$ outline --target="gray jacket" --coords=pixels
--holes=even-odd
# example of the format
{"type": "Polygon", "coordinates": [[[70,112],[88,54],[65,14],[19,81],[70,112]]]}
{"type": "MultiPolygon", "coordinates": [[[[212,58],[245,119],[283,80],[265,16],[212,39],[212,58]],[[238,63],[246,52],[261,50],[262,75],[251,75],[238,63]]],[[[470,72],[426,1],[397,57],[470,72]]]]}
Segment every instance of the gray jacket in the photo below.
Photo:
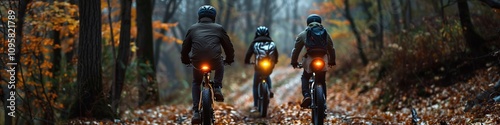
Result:
{"type": "MultiPolygon", "coordinates": [[[[298,59],[300,52],[303,48],[305,45],[307,34],[307,30],[310,28],[307,28],[307,29],[301,32],[296,39],[295,46],[293,50],[292,51],[292,56],[291,61],[292,63],[296,63],[298,59]]],[[[327,51],[328,57],[327,55],[328,60],[324,60],[334,64],[336,56],[335,55],[335,50],[333,44],[333,40],[329,36],[328,34],[327,41],[327,51]]],[[[316,22],[314,22],[310,24],[309,23],[308,27],[311,27],[315,25],[322,25],[316,22]]]]}

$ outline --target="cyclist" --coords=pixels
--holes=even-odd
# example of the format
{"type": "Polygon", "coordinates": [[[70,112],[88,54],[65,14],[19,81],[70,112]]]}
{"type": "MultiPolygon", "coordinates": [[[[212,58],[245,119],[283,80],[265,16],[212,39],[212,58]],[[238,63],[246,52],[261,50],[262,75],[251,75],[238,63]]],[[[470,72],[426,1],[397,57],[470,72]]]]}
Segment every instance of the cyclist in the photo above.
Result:
{"type": "MultiPolygon", "coordinates": [[[[308,107],[311,103],[309,83],[308,81],[312,76],[312,72],[308,65],[312,62],[312,57],[323,57],[326,63],[331,67],[336,65],[335,58],[335,51],[332,40],[330,36],[326,31],[321,24],[321,17],[316,14],[312,14],[307,17],[307,28],[299,34],[296,40],[294,49],[292,50],[292,54],[291,65],[295,68],[297,68],[299,63],[297,61],[301,50],[305,46],[307,52],[304,56],[303,61],[304,70],[301,78],[303,99],[300,107],[308,107]]],[[[326,67],[325,67],[323,72],[317,73],[316,76],[318,78],[315,82],[320,84],[325,83],[326,67]]],[[[326,91],[326,87],[322,87],[325,89],[324,92],[326,91]]]]}
{"type": "MultiPolygon", "coordinates": [[[[278,51],[273,40],[271,39],[270,35],[269,30],[267,27],[263,26],[259,26],[256,31],[255,36],[253,41],[250,45],[248,50],[247,51],[244,62],[247,64],[250,64],[250,59],[254,54],[255,56],[255,61],[257,64],[258,60],[260,60],[264,58],[270,58],[272,67],[278,62],[278,51]]],[[[253,90],[254,106],[251,110],[250,112],[253,113],[257,112],[258,101],[257,103],[258,94],[257,92],[258,90],[259,78],[262,74],[266,74],[268,76],[265,79],[268,85],[269,90],[271,90],[272,85],[271,80],[269,76],[272,71],[272,68],[270,68],[266,71],[259,71],[256,66],[255,68],[253,86],[253,90]]],[[[270,97],[272,98],[275,94],[271,91],[270,92],[270,97]]]]}
{"type": "MultiPolygon", "coordinates": [[[[192,25],[189,29],[182,44],[181,57],[182,63],[188,65],[192,63],[194,67],[198,67],[202,63],[210,63],[211,69],[215,70],[214,81],[214,94],[215,100],[221,102],[224,100],[223,95],[221,90],[224,70],[224,64],[229,65],[233,62],[234,56],[234,49],[229,37],[221,25],[215,23],[216,11],[214,7],[210,5],[203,5],[198,10],[198,18],[199,22],[192,25]],[[226,58],[227,59],[223,60],[221,47],[221,45],[225,52],[226,58]],[[189,55],[190,51],[192,55],[189,55]]],[[[192,123],[200,123],[201,119],[199,114],[198,107],[200,96],[200,92],[201,90],[200,85],[202,81],[203,74],[197,69],[193,68],[192,99],[193,97],[193,114],[192,123]]]]}

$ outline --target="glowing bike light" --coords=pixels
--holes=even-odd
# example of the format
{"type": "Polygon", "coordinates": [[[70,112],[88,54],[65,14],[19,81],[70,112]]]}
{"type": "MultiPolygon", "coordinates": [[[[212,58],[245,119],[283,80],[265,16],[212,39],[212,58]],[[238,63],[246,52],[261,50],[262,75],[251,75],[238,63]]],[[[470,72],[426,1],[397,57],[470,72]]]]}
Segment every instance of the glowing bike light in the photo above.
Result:
{"type": "Polygon", "coordinates": [[[267,60],[263,60],[265,61],[262,61],[260,65],[263,67],[267,68],[268,67],[271,65],[269,61],[267,60]]]}
{"type": "Polygon", "coordinates": [[[207,65],[203,65],[201,69],[202,71],[206,71],[210,70],[208,66],[207,65]]]}
{"type": "Polygon", "coordinates": [[[323,66],[323,63],[320,61],[316,61],[314,64],[319,67],[323,66]]]}

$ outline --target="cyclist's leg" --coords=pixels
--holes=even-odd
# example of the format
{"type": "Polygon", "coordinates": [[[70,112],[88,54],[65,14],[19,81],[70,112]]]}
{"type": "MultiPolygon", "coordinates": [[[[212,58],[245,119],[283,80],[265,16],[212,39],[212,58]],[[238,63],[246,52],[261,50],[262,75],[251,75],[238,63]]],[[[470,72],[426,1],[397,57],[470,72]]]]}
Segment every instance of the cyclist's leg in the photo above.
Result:
{"type": "Polygon", "coordinates": [[[310,91],[309,83],[309,79],[312,77],[312,73],[306,73],[308,72],[304,70],[301,78],[302,93],[304,97],[309,97],[310,91]]]}
{"type": "Polygon", "coordinates": [[[218,88],[216,87],[222,88],[222,84],[224,72],[224,68],[223,61],[221,60],[214,60],[212,63],[215,71],[214,78],[214,88],[218,88]]]}
{"type": "Polygon", "coordinates": [[[253,85],[253,93],[254,103],[254,107],[257,107],[258,105],[257,98],[258,100],[258,79],[259,75],[257,71],[256,70],[254,74],[253,85]]]}
{"type": "Polygon", "coordinates": [[[202,81],[203,77],[203,75],[200,71],[193,68],[193,74],[192,91],[193,106],[193,110],[198,110],[198,106],[199,102],[201,89],[200,90],[200,85],[202,81]]]}
{"type": "Polygon", "coordinates": [[[268,88],[271,89],[272,87],[272,82],[270,77],[269,75],[266,79],[267,85],[268,83],[268,88]]]}

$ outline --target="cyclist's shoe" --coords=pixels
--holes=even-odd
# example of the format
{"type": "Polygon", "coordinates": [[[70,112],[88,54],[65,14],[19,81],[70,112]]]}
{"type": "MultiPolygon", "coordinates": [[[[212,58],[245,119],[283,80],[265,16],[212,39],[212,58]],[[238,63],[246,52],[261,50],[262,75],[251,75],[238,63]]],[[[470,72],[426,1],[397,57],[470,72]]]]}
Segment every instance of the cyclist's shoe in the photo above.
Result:
{"type": "Polygon", "coordinates": [[[306,97],[302,100],[301,107],[305,108],[309,108],[310,104],[311,106],[311,100],[313,100],[309,97],[306,97]]]}
{"type": "Polygon", "coordinates": [[[273,98],[274,96],[273,90],[272,92],[270,89],[270,98],[273,98]]]}
{"type": "Polygon", "coordinates": [[[259,117],[260,116],[260,112],[259,112],[257,107],[252,107],[250,111],[251,118],[252,117],[259,117]]]}
{"type": "Polygon", "coordinates": [[[215,101],[219,102],[223,102],[224,100],[224,99],[221,88],[219,87],[215,87],[214,90],[215,101]]]}
{"type": "Polygon", "coordinates": [[[201,119],[199,111],[194,110],[193,113],[192,122],[191,120],[192,124],[201,124],[201,119]]]}

